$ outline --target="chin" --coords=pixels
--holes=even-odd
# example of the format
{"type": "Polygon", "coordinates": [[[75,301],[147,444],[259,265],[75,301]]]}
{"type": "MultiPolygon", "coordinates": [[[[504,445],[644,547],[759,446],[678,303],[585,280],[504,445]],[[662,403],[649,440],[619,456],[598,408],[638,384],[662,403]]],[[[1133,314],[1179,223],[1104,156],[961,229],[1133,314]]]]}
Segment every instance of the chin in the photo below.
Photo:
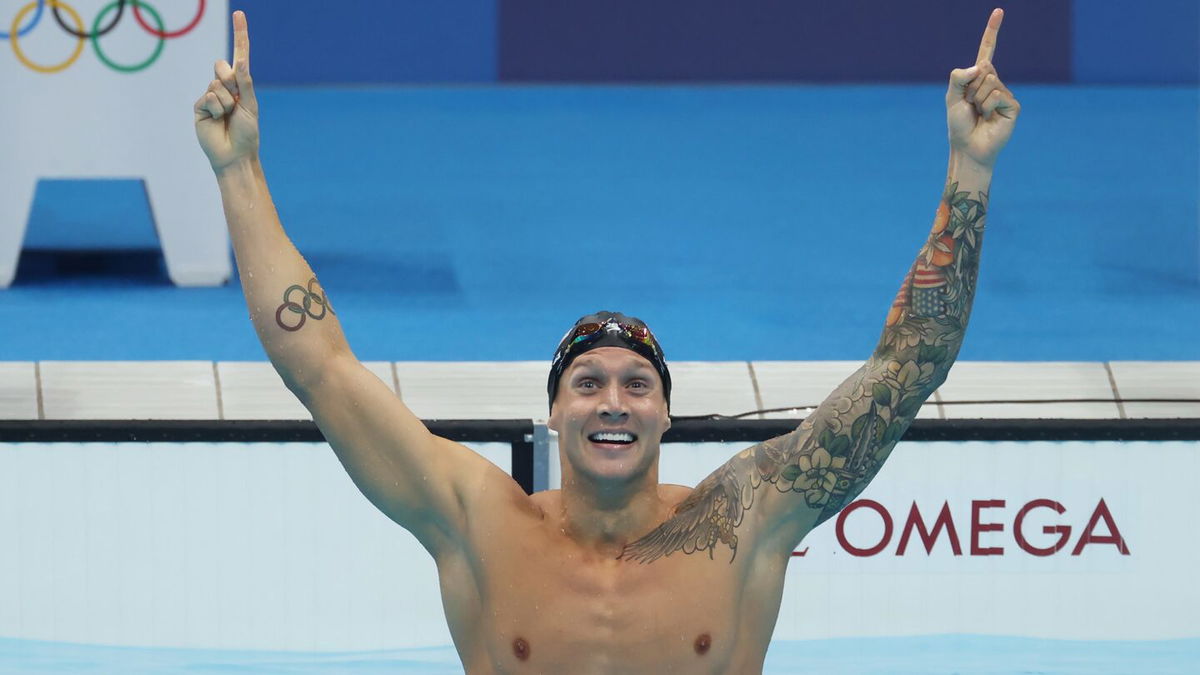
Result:
{"type": "Polygon", "coordinates": [[[638,447],[622,452],[629,453],[625,456],[613,457],[603,456],[603,451],[587,447],[574,464],[575,473],[595,481],[633,482],[645,476],[653,463],[652,459],[647,455],[644,448],[638,447]]]}

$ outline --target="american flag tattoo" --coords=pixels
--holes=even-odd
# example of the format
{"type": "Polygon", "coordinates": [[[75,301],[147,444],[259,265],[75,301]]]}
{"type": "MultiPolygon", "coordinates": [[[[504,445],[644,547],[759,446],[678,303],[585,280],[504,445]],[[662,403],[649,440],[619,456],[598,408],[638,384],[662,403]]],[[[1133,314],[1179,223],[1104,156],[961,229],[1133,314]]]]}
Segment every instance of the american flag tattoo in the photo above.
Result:
{"type": "Polygon", "coordinates": [[[913,313],[918,316],[929,317],[942,316],[946,311],[943,299],[944,293],[943,289],[947,283],[946,275],[942,268],[927,264],[919,259],[910,275],[912,282],[912,301],[913,313]]]}

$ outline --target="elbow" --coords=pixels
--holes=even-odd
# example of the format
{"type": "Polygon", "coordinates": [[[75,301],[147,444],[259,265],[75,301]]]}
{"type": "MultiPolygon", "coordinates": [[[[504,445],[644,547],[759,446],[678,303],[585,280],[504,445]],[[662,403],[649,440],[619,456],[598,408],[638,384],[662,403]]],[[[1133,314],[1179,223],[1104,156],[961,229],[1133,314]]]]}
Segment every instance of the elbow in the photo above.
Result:
{"type": "Polygon", "coordinates": [[[337,354],[325,354],[318,357],[315,356],[297,359],[282,359],[274,358],[270,361],[287,389],[297,397],[303,404],[310,399],[313,392],[321,388],[329,379],[331,373],[343,357],[337,354]]]}
{"type": "Polygon", "coordinates": [[[272,362],[285,387],[293,394],[303,402],[306,400],[306,395],[315,388],[318,383],[318,378],[311,373],[306,373],[302,370],[296,369],[282,368],[274,362],[272,362]]]}

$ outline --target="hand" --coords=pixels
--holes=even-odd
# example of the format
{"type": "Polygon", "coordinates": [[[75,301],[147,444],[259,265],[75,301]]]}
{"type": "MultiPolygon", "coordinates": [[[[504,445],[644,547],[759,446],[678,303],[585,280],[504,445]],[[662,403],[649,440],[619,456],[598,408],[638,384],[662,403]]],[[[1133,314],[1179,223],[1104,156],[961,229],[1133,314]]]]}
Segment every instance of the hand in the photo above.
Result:
{"type": "Polygon", "coordinates": [[[259,146],[258,107],[249,70],[249,42],[246,18],[242,10],[233,13],[234,39],[233,66],[223,60],[216,61],[215,76],[204,95],[194,105],[197,137],[215,172],[219,173],[239,160],[256,158],[259,146]]]}
{"type": "Polygon", "coordinates": [[[976,64],[972,68],[952,70],[946,100],[951,153],[957,153],[980,166],[991,170],[1000,151],[1010,138],[1020,111],[1020,104],[1000,80],[992,63],[997,34],[1003,19],[1003,10],[995,9],[990,17],[979,48],[976,64]]]}

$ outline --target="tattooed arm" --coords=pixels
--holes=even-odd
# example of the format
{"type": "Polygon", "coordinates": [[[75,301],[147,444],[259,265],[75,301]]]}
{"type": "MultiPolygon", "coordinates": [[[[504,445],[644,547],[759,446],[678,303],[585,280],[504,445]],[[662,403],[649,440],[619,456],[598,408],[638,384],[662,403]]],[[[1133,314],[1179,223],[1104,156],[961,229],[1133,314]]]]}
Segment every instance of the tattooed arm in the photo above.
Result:
{"type": "Polygon", "coordinates": [[[214,67],[214,77],[204,95],[195,103],[195,125],[199,143],[209,160],[218,183],[239,270],[241,284],[256,331],[273,364],[289,385],[319,376],[318,367],[332,354],[349,351],[333,311],[310,268],[285,234],[272,201],[259,158],[258,104],[249,68],[249,39],[245,16],[239,12],[234,14],[234,64],[219,60],[214,67]]]}
{"type": "Polygon", "coordinates": [[[253,324],[270,360],[288,387],[307,408],[357,486],[384,513],[409,530],[434,554],[464,529],[464,504],[478,482],[486,480],[499,485],[492,493],[522,492],[507,474],[462,445],[433,436],[387,385],[362,365],[352,354],[333,310],[313,272],[285,234],[273,204],[258,155],[258,106],[249,72],[249,39],[244,13],[234,13],[234,65],[219,61],[215,78],[195,108],[197,135],[217,178],[244,292],[253,324]]]}
{"type": "Polygon", "coordinates": [[[951,149],[947,180],[930,235],[921,248],[887,316],[882,336],[870,359],[830,395],[796,431],[745,450],[700,483],[666,523],[626,548],[624,558],[647,562],[681,549],[685,554],[729,547],[732,559],[738,552],[739,536],[787,555],[811,529],[834,515],[862,492],[878,471],[927,398],[943,382],[961,346],[974,296],[992,171],[997,154],[1010,137],[1020,106],[997,77],[990,60],[1003,13],[997,9],[988,22],[975,67],[952,71],[946,100],[951,149]]]}

